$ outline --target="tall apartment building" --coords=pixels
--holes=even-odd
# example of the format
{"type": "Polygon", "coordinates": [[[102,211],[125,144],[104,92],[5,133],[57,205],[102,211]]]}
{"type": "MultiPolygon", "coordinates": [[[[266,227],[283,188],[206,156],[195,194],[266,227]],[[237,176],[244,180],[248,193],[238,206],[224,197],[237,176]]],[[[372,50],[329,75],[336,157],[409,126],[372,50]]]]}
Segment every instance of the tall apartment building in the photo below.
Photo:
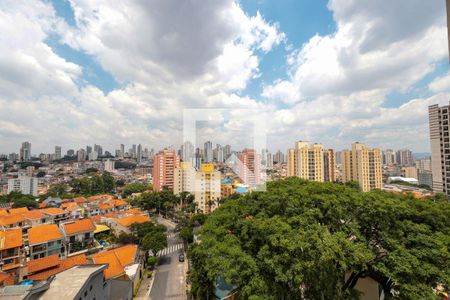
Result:
{"type": "Polygon", "coordinates": [[[413,166],[414,162],[414,159],[412,151],[407,149],[401,149],[396,152],[396,158],[397,164],[401,165],[402,166],[413,166]]]}
{"type": "Polygon", "coordinates": [[[221,197],[221,173],[214,169],[214,164],[202,164],[200,171],[196,172],[195,177],[195,200],[199,209],[200,208],[204,213],[209,213],[215,210],[218,206],[218,201],[221,197]]]}
{"type": "Polygon", "coordinates": [[[23,142],[21,148],[20,147],[19,157],[20,161],[27,161],[31,160],[31,143],[27,142],[23,142]]]}
{"type": "Polygon", "coordinates": [[[163,186],[173,190],[174,186],[174,170],[178,167],[180,163],[180,159],[175,150],[162,150],[154,156],[153,179],[153,186],[154,190],[162,190],[163,186]]]}
{"type": "Polygon", "coordinates": [[[58,160],[62,158],[61,151],[61,146],[55,146],[55,160],[58,160]]]}
{"type": "Polygon", "coordinates": [[[281,164],[285,162],[285,157],[284,153],[279,150],[278,150],[274,156],[273,161],[277,164],[281,164]]]}
{"type": "Polygon", "coordinates": [[[175,168],[174,173],[174,187],[173,191],[177,196],[183,192],[195,193],[195,182],[196,170],[191,162],[181,162],[179,167],[175,168]]]}
{"type": "Polygon", "coordinates": [[[293,149],[289,149],[288,154],[288,176],[293,176],[319,182],[330,181],[334,181],[335,165],[334,152],[332,149],[328,150],[323,149],[323,145],[316,143],[310,146],[307,142],[298,141],[293,149]]]}
{"type": "Polygon", "coordinates": [[[260,155],[253,149],[244,149],[239,155],[238,171],[238,175],[244,183],[250,186],[255,186],[259,185],[261,181],[260,174],[260,155]]]}
{"type": "Polygon", "coordinates": [[[335,177],[336,175],[336,164],[335,159],[336,157],[333,149],[330,149],[326,150],[326,148],[323,152],[324,162],[324,181],[329,182],[333,182],[337,179],[335,177]]]}
{"type": "Polygon", "coordinates": [[[8,179],[8,194],[11,192],[20,192],[23,194],[27,194],[35,196],[37,196],[38,179],[34,177],[19,175],[19,177],[18,178],[8,179]]]}
{"type": "Polygon", "coordinates": [[[434,192],[442,192],[449,196],[450,194],[450,146],[449,125],[450,105],[439,107],[438,103],[434,105],[429,106],[429,126],[431,150],[432,154],[431,158],[432,180],[432,187],[434,192]]]}
{"type": "Polygon", "coordinates": [[[418,171],[431,171],[431,159],[429,156],[428,158],[418,159],[415,162],[416,167],[420,170],[418,171]]]}
{"type": "Polygon", "coordinates": [[[209,163],[213,161],[213,150],[212,146],[213,146],[211,141],[208,141],[204,143],[204,161],[207,163],[209,163]]]}
{"type": "Polygon", "coordinates": [[[221,173],[214,169],[214,164],[211,163],[207,164],[202,164],[200,170],[197,172],[190,162],[182,162],[179,167],[175,169],[174,176],[174,194],[178,195],[183,192],[188,192],[194,195],[197,206],[200,209],[205,213],[212,212],[218,205],[218,201],[221,197],[221,173]]]}
{"type": "Polygon", "coordinates": [[[357,142],[352,145],[352,150],[344,150],[341,152],[342,172],[342,182],[355,181],[359,182],[360,188],[364,193],[373,189],[380,189],[382,186],[382,182],[381,151],[378,149],[368,149],[365,144],[357,142]]]}
{"type": "Polygon", "coordinates": [[[85,161],[86,157],[86,151],[83,149],[79,149],[77,152],[77,161],[80,162],[81,162],[85,161]]]}
{"type": "Polygon", "coordinates": [[[396,153],[391,149],[387,149],[382,152],[383,158],[383,164],[386,165],[392,165],[397,164],[397,160],[396,153]]]}

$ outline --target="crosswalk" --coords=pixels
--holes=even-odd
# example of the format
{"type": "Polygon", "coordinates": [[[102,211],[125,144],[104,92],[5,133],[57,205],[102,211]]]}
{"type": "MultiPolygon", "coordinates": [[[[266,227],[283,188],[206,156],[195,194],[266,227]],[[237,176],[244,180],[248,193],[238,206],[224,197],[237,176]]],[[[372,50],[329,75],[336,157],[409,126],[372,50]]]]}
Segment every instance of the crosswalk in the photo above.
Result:
{"type": "Polygon", "coordinates": [[[180,243],[173,245],[166,248],[158,252],[157,254],[158,258],[159,256],[163,256],[177,251],[181,249],[183,249],[183,243],[180,243]]]}
{"type": "Polygon", "coordinates": [[[168,235],[167,233],[167,238],[170,239],[177,237],[177,234],[175,233],[169,233],[168,235]]]}

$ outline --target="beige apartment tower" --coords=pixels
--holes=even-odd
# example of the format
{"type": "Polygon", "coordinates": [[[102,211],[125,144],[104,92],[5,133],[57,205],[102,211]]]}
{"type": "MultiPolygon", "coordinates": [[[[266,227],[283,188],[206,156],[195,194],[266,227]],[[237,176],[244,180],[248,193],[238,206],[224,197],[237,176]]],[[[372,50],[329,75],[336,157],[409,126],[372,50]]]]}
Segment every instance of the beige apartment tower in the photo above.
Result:
{"type": "Polygon", "coordinates": [[[188,192],[194,195],[196,204],[198,209],[205,213],[209,213],[218,207],[218,201],[221,197],[221,173],[214,169],[214,164],[210,163],[201,165],[201,170],[197,171],[190,162],[182,162],[179,167],[175,169],[174,176],[174,194],[178,195],[183,192],[188,192]]]}
{"type": "Polygon", "coordinates": [[[362,191],[365,192],[375,189],[382,189],[382,157],[380,149],[368,149],[365,144],[356,142],[352,146],[352,150],[344,150],[341,152],[342,174],[342,178],[343,182],[354,181],[358,182],[362,191]]]}
{"type": "Polygon", "coordinates": [[[334,159],[334,151],[331,149],[328,150],[324,149],[322,144],[317,144],[309,145],[307,142],[297,141],[294,149],[289,149],[288,154],[288,176],[293,176],[314,181],[324,182],[325,181],[334,181],[335,166],[334,159]]]}
{"type": "Polygon", "coordinates": [[[450,105],[439,107],[438,103],[434,105],[429,106],[429,121],[430,143],[432,155],[431,158],[432,184],[433,191],[436,192],[445,193],[448,197],[450,194],[450,148],[449,125],[449,117],[450,105]]]}

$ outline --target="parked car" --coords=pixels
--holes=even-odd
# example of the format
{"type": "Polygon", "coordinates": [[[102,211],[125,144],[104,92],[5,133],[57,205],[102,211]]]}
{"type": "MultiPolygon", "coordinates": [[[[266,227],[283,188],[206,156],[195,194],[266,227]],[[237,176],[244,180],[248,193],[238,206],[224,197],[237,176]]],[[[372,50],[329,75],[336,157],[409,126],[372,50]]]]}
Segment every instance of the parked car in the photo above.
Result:
{"type": "Polygon", "coordinates": [[[184,262],[185,260],[184,254],[180,254],[179,257],[179,262],[184,262]]]}

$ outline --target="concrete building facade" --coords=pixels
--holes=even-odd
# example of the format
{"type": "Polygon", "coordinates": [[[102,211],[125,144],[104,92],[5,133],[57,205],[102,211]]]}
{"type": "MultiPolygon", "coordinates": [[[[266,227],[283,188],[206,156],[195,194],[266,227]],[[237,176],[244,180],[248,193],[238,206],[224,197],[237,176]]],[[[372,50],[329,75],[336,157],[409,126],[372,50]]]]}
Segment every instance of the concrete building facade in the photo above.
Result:
{"type": "Polygon", "coordinates": [[[369,149],[362,143],[357,142],[352,145],[352,150],[344,150],[341,152],[342,170],[342,178],[343,182],[354,181],[358,182],[362,191],[365,192],[375,189],[382,189],[382,182],[381,151],[378,149],[369,149]]]}

